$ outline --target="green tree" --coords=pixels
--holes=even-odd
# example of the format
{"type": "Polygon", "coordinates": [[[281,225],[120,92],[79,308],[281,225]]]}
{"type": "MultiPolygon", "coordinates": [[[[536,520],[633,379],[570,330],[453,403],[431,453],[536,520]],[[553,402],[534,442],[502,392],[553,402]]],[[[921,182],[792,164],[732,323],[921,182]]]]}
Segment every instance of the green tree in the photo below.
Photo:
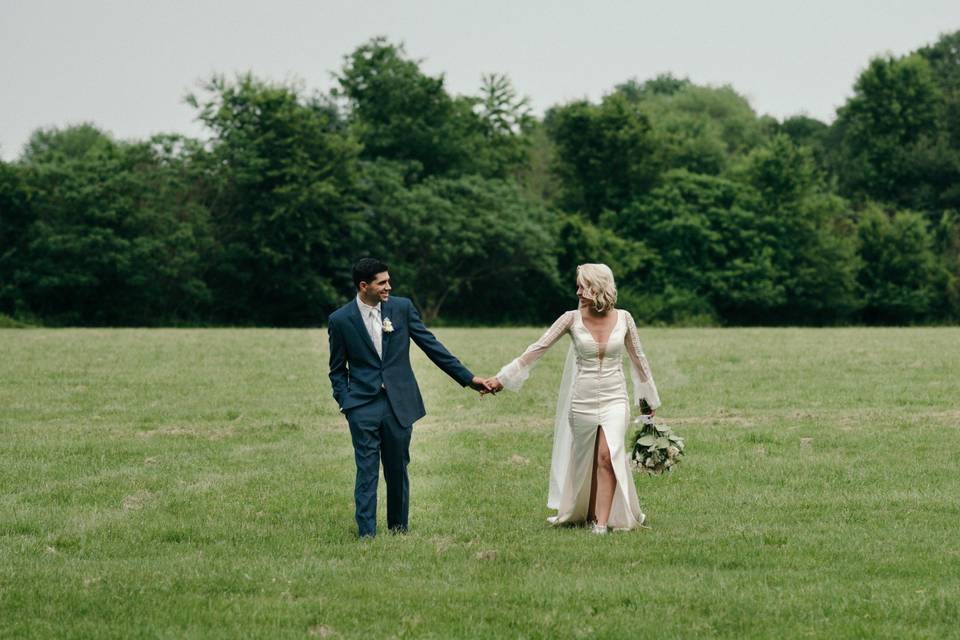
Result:
{"type": "Polygon", "coordinates": [[[747,100],[728,85],[716,87],[691,85],[679,91],[669,98],[673,108],[682,113],[705,116],[720,129],[720,135],[730,156],[743,153],[763,143],[766,133],[763,122],[759,119],[747,100]]]}
{"type": "Polygon", "coordinates": [[[773,260],[785,293],[784,305],[770,311],[769,322],[826,324],[850,320],[858,306],[856,279],[856,238],[851,220],[852,215],[844,200],[830,193],[818,172],[810,148],[795,145],[787,136],[780,134],[771,139],[768,144],[753,151],[746,157],[739,171],[741,180],[755,188],[760,196],[757,207],[757,221],[772,240],[773,260]]]}
{"type": "Polygon", "coordinates": [[[553,170],[557,163],[556,148],[541,120],[534,119],[522,134],[528,151],[528,160],[525,165],[518,167],[516,174],[516,179],[524,188],[529,195],[549,207],[560,208],[561,186],[558,176],[553,170]]]}
{"type": "Polygon", "coordinates": [[[938,123],[941,95],[929,65],[922,56],[913,55],[902,58],[875,58],[857,80],[853,95],[839,111],[836,124],[839,149],[837,171],[842,192],[861,201],[873,199],[903,207],[914,207],[927,210],[938,206],[936,190],[928,179],[929,171],[940,163],[938,123]]]}
{"type": "Polygon", "coordinates": [[[653,96],[672,96],[694,85],[688,78],[678,78],[670,73],[663,73],[642,83],[635,77],[615,87],[616,91],[623,94],[629,100],[633,102],[639,102],[653,96]]]}
{"type": "Polygon", "coordinates": [[[216,244],[207,278],[215,294],[214,316],[220,321],[246,324],[299,325],[319,323],[340,301],[340,292],[349,288],[348,265],[356,254],[366,228],[356,202],[356,177],[359,146],[346,134],[334,108],[321,98],[303,98],[295,87],[268,84],[247,74],[230,81],[218,76],[207,83],[204,96],[188,98],[212,134],[209,151],[199,160],[206,166],[205,199],[211,210],[216,244]]]}
{"type": "Polygon", "coordinates": [[[16,274],[23,264],[28,230],[33,221],[34,215],[29,195],[21,175],[21,171],[17,165],[9,164],[0,160],[0,314],[17,315],[23,312],[23,302],[21,293],[15,284],[16,274]]]}
{"type": "Polygon", "coordinates": [[[928,63],[938,84],[942,98],[941,108],[938,113],[938,138],[934,149],[925,154],[926,166],[922,169],[933,185],[932,189],[940,205],[945,208],[960,209],[960,31],[955,31],[941,36],[935,44],[922,48],[918,52],[928,63]]]}
{"type": "Polygon", "coordinates": [[[172,157],[162,157],[162,143],[114,143],[105,135],[83,153],[61,153],[57,149],[72,148],[73,131],[69,128],[47,133],[44,152],[28,154],[30,161],[22,166],[22,176],[31,196],[31,220],[12,283],[27,311],[51,322],[63,324],[157,324],[186,317],[201,309],[208,298],[202,279],[202,258],[206,210],[182,200],[188,189],[181,181],[181,169],[172,157]]]}
{"type": "Polygon", "coordinates": [[[927,61],[935,77],[944,100],[943,123],[949,132],[951,147],[956,150],[960,148],[960,30],[941,36],[935,44],[920,49],[917,53],[927,61]]]}
{"type": "Polygon", "coordinates": [[[619,211],[650,189],[658,175],[654,140],[648,118],[620,94],[615,93],[607,97],[597,106],[585,101],[575,102],[548,110],[545,122],[549,134],[557,149],[555,170],[562,184],[562,204],[567,210],[585,213],[592,221],[596,221],[604,210],[619,211]]]}
{"type": "Polygon", "coordinates": [[[482,80],[481,95],[477,102],[476,110],[481,120],[486,143],[485,147],[489,158],[483,163],[485,169],[482,173],[487,176],[504,178],[515,175],[529,164],[530,156],[530,138],[524,135],[533,125],[534,119],[531,113],[528,99],[519,97],[509,78],[502,74],[484,74],[482,80]]]}
{"type": "Polygon", "coordinates": [[[550,214],[526,195],[512,182],[470,176],[459,178],[432,178],[408,187],[404,183],[399,168],[382,161],[366,167],[365,175],[372,232],[371,251],[387,261],[398,294],[409,296],[429,322],[451,309],[447,315],[475,321],[498,321],[537,318],[536,303],[545,299],[544,291],[555,294],[557,282],[550,214]]]}
{"type": "Polygon", "coordinates": [[[715,316],[727,322],[754,324],[765,322],[771,311],[785,304],[786,292],[775,259],[775,238],[757,214],[760,207],[759,194],[749,186],[723,178],[692,174],[684,170],[674,170],[665,174],[660,185],[608,223],[628,237],[641,241],[657,255],[645,286],[651,297],[660,296],[650,301],[649,309],[657,313],[656,319],[670,322],[715,316]]]}
{"type": "Polygon", "coordinates": [[[112,138],[92,123],[83,123],[63,128],[54,127],[48,128],[41,128],[34,131],[24,146],[20,160],[28,164],[53,161],[57,159],[66,160],[74,160],[79,159],[86,155],[108,147],[113,144],[112,138]]]}
{"type": "Polygon", "coordinates": [[[804,115],[795,115],[784,119],[777,131],[787,136],[797,145],[815,148],[823,145],[823,141],[829,130],[829,125],[817,119],[804,115]]]}
{"type": "Polygon", "coordinates": [[[793,143],[810,149],[819,171],[829,171],[828,159],[829,151],[830,126],[818,119],[803,115],[797,115],[786,118],[775,128],[776,132],[788,136],[793,143]]]}
{"type": "Polygon", "coordinates": [[[941,265],[940,269],[943,295],[935,302],[935,316],[939,319],[954,321],[960,320],[960,211],[945,211],[933,230],[934,250],[941,265]]]}
{"type": "Polygon", "coordinates": [[[858,279],[864,296],[863,318],[867,323],[890,324],[910,323],[927,319],[941,292],[937,290],[943,279],[933,248],[932,238],[923,216],[914,212],[900,211],[890,217],[877,206],[870,206],[862,213],[857,230],[861,263],[858,279]]]}
{"type": "Polygon", "coordinates": [[[431,77],[421,71],[419,61],[408,59],[402,45],[391,44],[384,38],[378,37],[360,46],[346,57],[342,70],[336,77],[339,85],[333,94],[347,99],[352,125],[363,148],[362,156],[366,159],[380,158],[408,163],[410,176],[455,175],[477,172],[477,160],[484,138],[484,124],[474,110],[477,100],[468,98],[453,98],[447,93],[443,76],[431,77]]]}
{"type": "Polygon", "coordinates": [[[758,118],[747,100],[728,86],[718,87],[696,85],[687,79],[678,79],[668,73],[642,83],[632,80],[617,86],[616,91],[647,116],[652,128],[661,171],[673,169],[686,169],[694,173],[718,175],[725,169],[729,161],[762,143],[766,135],[763,122],[758,118]]]}

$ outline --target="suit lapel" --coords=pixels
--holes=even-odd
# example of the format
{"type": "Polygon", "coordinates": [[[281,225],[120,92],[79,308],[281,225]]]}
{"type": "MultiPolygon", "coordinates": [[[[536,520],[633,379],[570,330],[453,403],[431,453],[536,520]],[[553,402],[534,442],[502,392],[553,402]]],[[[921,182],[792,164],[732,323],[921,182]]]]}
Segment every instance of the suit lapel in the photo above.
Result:
{"type": "Polygon", "coordinates": [[[352,309],[350,312],[350,317],[360,334],[363,341],[369,348],[372,352],[374,356],[379,358],[374,345],[364,322],[357,303],[355,299],[352,304],[352,309]]]}

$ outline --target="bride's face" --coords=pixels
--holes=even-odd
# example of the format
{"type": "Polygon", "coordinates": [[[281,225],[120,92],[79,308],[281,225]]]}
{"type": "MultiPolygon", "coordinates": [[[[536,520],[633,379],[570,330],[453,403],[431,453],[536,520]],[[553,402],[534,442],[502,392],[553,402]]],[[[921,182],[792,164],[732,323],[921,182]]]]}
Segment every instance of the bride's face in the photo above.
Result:
{"type": "Polygon", "coordinates": [[[584,286],[582,282],[578,281],[576,293],[581,307],[593,304],[594,298],[589,290],[584,286]]]}

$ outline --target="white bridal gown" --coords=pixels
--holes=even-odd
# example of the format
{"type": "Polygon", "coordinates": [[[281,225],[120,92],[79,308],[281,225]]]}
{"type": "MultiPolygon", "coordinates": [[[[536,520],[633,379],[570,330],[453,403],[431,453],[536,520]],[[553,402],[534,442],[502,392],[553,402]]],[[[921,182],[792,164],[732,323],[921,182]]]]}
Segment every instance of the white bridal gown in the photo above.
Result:
{"type": "Polygon", "coordinates": [[[529,346],[523,354],[501,369],[497,376],[506,389],[519,391],[537,360],[564,335],[569,334],[572,342],[569,350],[558,400],[548,508],[557,509],[557,515],[549,520],[555,524],[585,522],[588,514],[595,444],[601,427],[606,438],[617,483],[608,524],[613,529],[631,529],[642,524],[645,518],[640,507],[625,445],[626,436],[630,423],[630,411],[621,355],[628,355],[633,380],[635,404],[643,397],[653,409],[660,405],[659,396],[632,317],[628,312],[618,309],[616,325],[605,343],[598,343],[584,324],[578,310],[565,312],[538,341],[529,346]]]}

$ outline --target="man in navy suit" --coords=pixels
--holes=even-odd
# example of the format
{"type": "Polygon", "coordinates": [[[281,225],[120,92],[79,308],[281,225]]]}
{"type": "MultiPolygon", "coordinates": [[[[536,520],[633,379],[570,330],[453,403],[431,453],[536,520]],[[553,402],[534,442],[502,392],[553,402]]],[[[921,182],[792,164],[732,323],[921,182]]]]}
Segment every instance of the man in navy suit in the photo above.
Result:
{"type": "Polygon", "coordinates": [[[387,265],[376,259],[364,258],[353,267],[353,279],[358,296],[330,315],[328,322],[330,378],[334,397],[348,421],[355,453],[356,471],[355,495],[356,517],[360,538],[376,535],[377,487],[381,460],[387,489],[387,517],[389,530],[401,533],[407,531],[408,519],[409,487],[407,469],[413,423],[425,415],[423,401],[409,361],[409,343],[411,338],[437,366],[459,383],[482,393],[492,391],[481,378],[475,376],[435,338],[422,322],[415,307],[409,299],[390,296],[391,284],[387,265]]]}

